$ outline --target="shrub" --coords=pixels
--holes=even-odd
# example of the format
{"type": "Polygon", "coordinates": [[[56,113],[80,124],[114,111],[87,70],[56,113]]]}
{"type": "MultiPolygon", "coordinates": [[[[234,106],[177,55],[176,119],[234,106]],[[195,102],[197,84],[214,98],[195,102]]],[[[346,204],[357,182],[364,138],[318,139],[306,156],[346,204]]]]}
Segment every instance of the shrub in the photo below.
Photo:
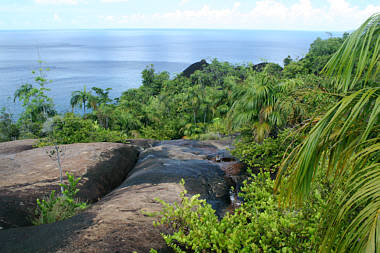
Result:
{"type": "MultiPolygon", "coordinates": [[[[64,117],[56,117],[53,119],[50,139],[54,140],[55,145],[56,144],[87,143],[88,142],[123,142],[128,138],[125,134],[119,131],[114,131],[100,127],[97,123],[92,121],[88,119],[83,119],[71,113],[67,113],[64,117]]],[[[41,140],[39,147],[40,146],[50,145],[49,140],[41,140]]]]}
{"type": "Polygon", "coordinates": [[[241,195],[244,199],[242,206],[235,210],[233,214],[227,213],[220,221],[211,207],[205,200],[199,199],[199,194],[188,198],[185,191],[181,193],[181,204],[176,203],[171,205],[161,200],[157,200],[163,205],[163,209],[160,213],[161,219],[154,225],[165,225],[172,229],[173,234],[162,234],[167,244],[177,252],[286,252],[315,252],[320,239],[317,230],[321,217],[320,210],[325,206],[320,192],[316,190],[307,205],[298,209],[283,209],[278,206],[277,196],[273,194],[273,183],[268,172],[261,172],[256,175],[252,175],[244,184],[241,195]]]}
{"type": "Polygon", "coordinates": [[[64,189],[61,196],[56,196],[54,189],[48,198],[40,200],[41,199],[37,199],[37,207],[35,211],[36,217],[33,222],[34,225],[46,224],[55,222],[59,220],[63,220],[72,216],[76,214],[87,207],[87,204],[74,198],[78,192],[77,185],[81,178],[80,177],[76,179],[72,174],[66,173],[68,180],[68,184],[59,184],[64,189]]]}
{"type": "Polygon", "coordinates": [[[7,112],[5,108],[4,107],[0,109],[0,142],[14,140],[18,138],[20,134],[20,130],[16,124],[14,124],[11,114],[7,112]]]}
{"type": "Polygon", "coordinates": [[[257,172],[261,170],[267,171],[273,173],[277,172],[283,157],[286,151],[292,143],[296,138],[289,137],[298,133],[292,133],[290,129],[285,129],[278,134],[277,138],[266,138],[262,143],[250,142],[241,141],[241,142],[235,144],[235,149],[231,151],[233,155],[238,158],[250,168],[257,172]]]}

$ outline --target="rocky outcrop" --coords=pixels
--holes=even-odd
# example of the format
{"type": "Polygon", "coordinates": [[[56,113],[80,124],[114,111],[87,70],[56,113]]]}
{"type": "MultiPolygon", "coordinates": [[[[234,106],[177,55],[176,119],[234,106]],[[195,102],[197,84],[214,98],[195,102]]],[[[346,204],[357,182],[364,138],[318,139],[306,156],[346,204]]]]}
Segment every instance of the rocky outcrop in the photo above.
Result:
{"type": "Polygon", "coordinates": [[[267,65],[269,63],[265,62],[260,62],[262,63],[255,64],[252,66],[252,70],[259,72],[262,72],[267,65]]]}
{"type": "Polygon", "coordinates": [[[212,158],[216,156],[220,151],[216,146],[203,142],[188,140],[174,140],[170,141],[163,141],[158,145],[147,149],[140,153],[139,160],[135,167],[129,174],[127,179],[122,183],[121,187],[126,187],[146,183],[158,184],[165,183],[178,183],[183,178],[185,181],[185,186],[190,194],[200,194],[202,198],[206,199],[218,212],[224,209],[229,203],[229,187],[224,179],[225,174],[220,168],[220,164],[216,163],[212,158]]]}
{"type": "MultiPolygon", "coordinates": [[[[52,190],[59,190],[59,171],[56,161],[50,159],[47,153],[51,151],[52,147],[40,148],[33,148],[34,141],[31,140],[0,143],[0,227],[4,228],[30,225],[30,217],[33,213],[36,206],[36,199],[49,195],[52,190]]],[[[84,144],[61,145],[63,164],[63,171],[72,173],[83,178],[79,187],[80,191],[78,196],[85,201],[92,202],[103,196],[119,185],[125,178],[128,173],[133,167],[137,159],[138,151],[133,147],[125,144],[109,143],[98,143],[84,144]]]]}
{"type": "Polygon", "coordinates": [[[118,187],[80,214],[66,220],[51,224],[31,227],[21,227],[0,231],[0,252],[140,252],[149,252],[149,248],[154,248],[161,252],[172,252],[161,237],[159,232],[168,232],[163,228],[156,228],[151,225],[156,218],[148,214],[160,211],[162,207],[154,198],[159,198],[167,202],[172,203],[179,200],[179,194],[184,188],[178,183],[183,177],[186,181],[185,187],[190,194],[199,194],[209,202],[220,214],[229,204],[229,190],[230,186],[225,179],[226,173],[236,162],[226,149],[230,144],[217,141],[202,142],[187,140],[180,140],[155,142],[139,140],[143,144],[137,164],[128,174],[127,178],[118,187]]]}
{"type": "Polygon", "coordinates": [[[189,78],[194,72],[198,70],[202,70],[209,65],[206,61],[207,60],[202,59],[201,61],[193,63],[182,72],[181,75],[186,77],[189,78]]]}
{"type": "Polygon", "coordinates": [[[166,232],[161,228],[155,228],[152,224],[155,218],[146,214],[150,213],[157,212],[161,209],[161,205],[154,200],[155,196],[168,202],[179,201],[178,197],[180,192],[183,190],[180,185],[173,183],[158,184],[160,185],[144,184],[136,185],[128,187],[121,187],[111,193],[80,214],[65,220],[54,223],[39,226],[21,227],[0,231],[0,252],[23,252],[27,253],[32,252],[89,252],[93,253],[100,252],[149,252],[150,248],[154,248],[161,252],[172,252],[166,245],[159,232],[166,232]]]}

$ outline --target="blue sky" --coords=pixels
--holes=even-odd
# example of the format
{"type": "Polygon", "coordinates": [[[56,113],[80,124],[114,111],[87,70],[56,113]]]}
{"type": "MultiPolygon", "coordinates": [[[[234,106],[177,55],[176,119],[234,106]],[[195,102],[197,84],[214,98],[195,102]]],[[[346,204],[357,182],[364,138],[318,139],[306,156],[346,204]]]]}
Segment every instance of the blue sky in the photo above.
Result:
{"type": "Polygon", "coordinates": [[[258,29],[291,30],[345,31],[354,29],[373,13],[380,12],[380,1],[376,0],[259,0],[158,0],[154,1],[136,0],[0,0],[0,29],[72,29],[95,28],[196,28],[219,29],[258,29]]]}

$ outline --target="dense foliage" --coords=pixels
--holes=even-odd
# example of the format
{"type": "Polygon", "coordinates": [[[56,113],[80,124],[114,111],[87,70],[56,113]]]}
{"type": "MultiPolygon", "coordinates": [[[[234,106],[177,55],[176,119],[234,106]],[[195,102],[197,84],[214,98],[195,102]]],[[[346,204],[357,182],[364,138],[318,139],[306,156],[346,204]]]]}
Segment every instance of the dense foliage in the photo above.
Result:
{"type": "Polygon", "coordinates": [[[242,163],[246,164],[250,168],[252,172],[258,172],[263,171],[271,173],[273,178],[277,172],[280,166],[286,151],[294,147],[298,141],[294,134],[288,129],[287,129],[280,132],[276,138],[267,138],[261,143],[247,141],[249,142],[242,141],[235,144],[235,149],[231,151],[234,156],[239,158],[242,163]]]}
{"type": "Polygon", "coordinates": [[[100,127],[98,123],[88,119],[84,119],[71,113],[66,113],[63,117],[57,116],[53,118],[49,121],[44,124],[44,132],[49,132],[50,134],[48,138],[41,139],[40,143],[43,147],[45,141],[48,145],[50,141],[56,144],[64,144],[94,142],[122,142],[126,140],[126,135],[119,131],[114,131],[100,127]]]}
{"type": "Polygon", "coordinates": [[[205,200],[200,200],[198,195],[187,197],[185,190],[181,195],[181,203],[172,205],[160,200],[164,207],[161,213],[161,220],[156,224],[165,225],[172,229],[175,233],[164,235],[165,242],[177,252],[280,252],[315,252],[317,247],[320,243],[320,237],[318,233],[318,228],[321,221],[321,211],[324,206],[324,199],[320,190],[315,189],[306,205],[297,209],[283,209],[278,206],[277,196],[273,195],[273,181],[269,176],[269,172],[261,172],[256,175],[252,175],[243,185],[240,195],[245,200],[242,206],[235,210],[233,214],[227,213],[220,221],[211,207],[205,200]]]}
{"type": "Polygon", "coordinates": [[[8,113],[4,107],[0,111],[0,142],[3,141],[14,140],[18,138],[20,134],[20,131],[18,127],[13,121],[10,113],[8,113]]]}
{"type": "MultiPolygon", "coordinates": [[[[178,252],[188,251],[243,252],[378,252],[380,245],[379,235],[380,227],[380,148],[379,144],[380,114],[379,84],[380,58],[380,14],[375,14],[345,40],[339,49],[329,60],[324,71],[330,76],[331,84],[324,87],[336,99],[329,109],[319,117],[303,120],[297,130],[293,145],[289,145],[280,135],[265,139],[261,144],[239,143],[234,153],[252,168],[278,172],[274,194],[268,172],[259,172],[249,184],[245,183],[241,194],[245,202],[232,216],[228,214],[219,222],[210,207],[195,196],[190,199],[182,195],[182,202],[173,206],[161,201],[164,206],[160,223],[167,225],[173,229],[173,234],[164,235],[166,242],[178,252]],[[277,204],[272,206],[271,200],[290,205],[280,208],[277,204]],[[294,223],[288,223],[286,216],[293,213],[297,214],[292,216],[294,223]],[[284,160],[278,156],[284,153],[284,146],[289,148],[284,160]],[[307,228],[306,232],[301,230],[297,230],[298,224],[307,228]],[[229,217],[240,217],[231,222],[229,217]],[[277,225],[293,224],[289,227],[277,225]],[[279,216],[273,210],[280,211],[279,216]],[[294,148],[298,141],[302,142],[294,148]]],[[[268,96],[274,85],[269,82],[268,90],[256,88],[247,99],[258,96],[243,105],[240,115],[249,114],[251,109],[256,117],[260,115],[254,108],[260,103],[265,104],[259,108],[273,107],[275,96],[268,96]]],[[[292,65],[291,59],[286,58],[287,67],[292,65]]],[[[302,65],[300,60],[297,65],[302,65]]]]}

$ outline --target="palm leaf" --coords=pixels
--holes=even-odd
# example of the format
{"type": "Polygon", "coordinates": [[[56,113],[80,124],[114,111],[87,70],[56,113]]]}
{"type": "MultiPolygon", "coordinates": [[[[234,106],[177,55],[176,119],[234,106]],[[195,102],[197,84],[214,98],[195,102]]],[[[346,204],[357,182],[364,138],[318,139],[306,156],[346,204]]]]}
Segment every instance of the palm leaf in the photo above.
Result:
{"type": "Polygon", "coordinates": [[[324,167],[328,160],[327,173],[334,176],[336,185],[330,195],[329,206],[326,210],[325,221],[327,225],[320,251],[325,252],[335,251],[340,252],[380,252],[380,146],[379,142],[380,116],[380,89],[378,80],[380,53],[380,14],[376,14],[371,17],[345,41],[343,45],[327,64],[324,71],[334,79],[335,88],[347,94],[326,113],[322,118],[312,129],[304,141],[290,153],[283,163],[276,180],[275,190],[280,192],[281,199],[289,203],[296,202],[300,203],[309,193],[312,181],[318,170],[324,167]],[[343,197],[338,200],[337,191],[343,191],[343,197]],[[289,174],[288,180],[283,179],[289,174]],[[347,219],[352,216],[352,220],[347,219]]]}
{"type": "Polygon", "coordinates": [[[380,12],[373,15],[354,32],[347,39],[342,46],[329,61],[322,71],[334,79],[337,90],[346,92],[355,88],[362,81],[361,85],[364,85],[371,81],[375,81],[380,70],[380,53],[380,12]]]}

